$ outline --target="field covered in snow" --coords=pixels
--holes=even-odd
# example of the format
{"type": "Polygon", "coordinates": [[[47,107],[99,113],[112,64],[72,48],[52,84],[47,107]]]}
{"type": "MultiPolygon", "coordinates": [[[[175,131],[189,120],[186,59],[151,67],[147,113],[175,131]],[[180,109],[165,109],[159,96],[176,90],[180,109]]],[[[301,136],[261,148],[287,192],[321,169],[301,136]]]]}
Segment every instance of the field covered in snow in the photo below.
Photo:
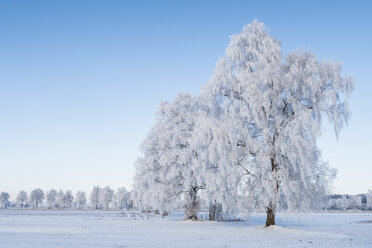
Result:
{"type": "Polygon", "coordinates": [[[118,248],[131,247],[282,247],[372,247],[372,212],[331,212],[284,214],[278,213],[277,226],[267,228],[263,227],[265,219],[264,213],[252,214],[247,222],[236,222],[184,221],[182,213],[174,213],[166,218],[132,211],[48,210],[22,210],[6,209],[0,211],[0,248],[24,247],[114,247],[118,248]]]}

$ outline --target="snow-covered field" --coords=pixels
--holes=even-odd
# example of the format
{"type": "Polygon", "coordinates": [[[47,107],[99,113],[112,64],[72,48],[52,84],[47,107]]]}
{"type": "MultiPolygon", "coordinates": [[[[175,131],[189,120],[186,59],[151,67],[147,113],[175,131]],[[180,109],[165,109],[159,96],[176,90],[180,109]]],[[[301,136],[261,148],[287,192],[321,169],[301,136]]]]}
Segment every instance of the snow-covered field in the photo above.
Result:
{"type": "Polygon", "coordinates": [[[372,212],[326,212],[299,214],[279,214],[277,221],[278,226],[267,228],[263,227],[265,217],[263,213],[253,214],[248,222],[234,222],[184,221],[182,213],[175,213],[165,218],[137,212],[120,211],[36,210],[0,210],[0,248],[17,247],[110,247],[210,247],[345,247],[372,247],[372,212]]]}

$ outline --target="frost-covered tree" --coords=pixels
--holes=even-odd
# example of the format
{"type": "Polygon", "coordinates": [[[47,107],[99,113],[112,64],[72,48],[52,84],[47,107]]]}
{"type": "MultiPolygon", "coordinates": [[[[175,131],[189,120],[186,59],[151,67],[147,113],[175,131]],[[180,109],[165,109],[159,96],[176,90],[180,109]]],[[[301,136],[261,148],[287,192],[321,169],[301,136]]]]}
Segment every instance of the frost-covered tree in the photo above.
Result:
{"type": "Polygon", "coordinates": [[[367,208],[372,210],[372,190],[368,190],[368,193],[366,195],[366,202],[367,200],[366,204],[367,208]]]}
{"type": "Polygon", "coordinates": [[[362,200],[362,196],[360,195],[353,195],[349,197],[351,202],[352,208],[354,209],[358,209],[362,210],[363,209],[362,200]]]}
{"type": "Polygon", "coordinates": [[[242,156],[239,144],[239,137],[236,137],[235,132],[231,132],[236,124],[234,118],[228,118],[227,114],[216,118],[212,118],[214,111],[208,110],[201,114],[192,140],[192,147],[197,153],[198,173],[199,181],[203,181],[206,186],[201,195],[209,206],[210,214],[209,212],[210,220],[218,219],[221,215],[217,212],[224,212],[229,214],[233,214],[240,210],[239,205],[242,201],[238,191],[238,186],[241,176],[239,172],[240,167],[238,166],[244,156],[242,156]]]}
{"type": "Polygon", "coordinates": [[[100,192],[100,196],[101,202],[105,204],[106,209],[109,209],[109,206],[113,199],[114,192],[109,186],[105,186],[100,192]]]}
{"type": "Polygon", "coordinates": [[[118,189],[115,195],[115,198],[118,208],[122,209],[124,208],[128,208],[129,206],[128,202],[130,197],[129,193],[126,189],[125,187],[122,187],[118,189]]]}
{"type": "Polygon", "coordinates": [[[46,201],[48,205],[49,208],[51,208],[55,205],[57,193],[58,192],[54,189],[49,190],[46,194],[46,201]]]}
{"type": "Polygon", "coordinates": [[[341,203],[340,205],[339,200],[340,199],[330,198],[328,202],[327,209],[335,210],[336,209],[341,209],[340,207],[341,203]]]}
{"type": "Polygon", "coordinates": [[[180,96],[171,103],[166,102],[161,104],[157,116],[157,122],[146,138],[141,147],[143,155],[136,163],[136,173],[134,185],[138,207],[143,210],[161,211],[166,215],[170,210],[174,201],[182,196],[185,201],[184,209],[187,218],[196,220],[200,202],[198,191],[205,186],[198,182],[195,159],[197,155],[190,145],[192,135],[199,110],[199,99],[186,94],[180,96]]]}
{"type": "Polygon", "coordinates": [[[81,191],[78,191],[75,198],[75,201],[78,203],[79,209],[83,208],[87,201],[85,192],[81,191]]]}
{"type": "Polygon", "coordinates": [[[330,199],[329,200],[327,208],[329,209],[336,210],[342,210],[357,209],[361,210],[364,209],[364,205],[362,203],[362,195],[341,195],[343,196],[333,197],[330,199]]]}
{"type": "Polygon", "coordinates": [[[66,190],[65,194],[64,195],[64,206],[67,208],[71,208],[72,206],[73,200],[74,198],[72,194],[71,190],[66,190]]]}
{"type": "Polygon", "coordinates": [[[353,88],[353,79],[341,76],[341,66],[333,62],[320,62],[314,54],[297,52],[291,53],[284,61],[280,51],[281,47],[280,43],[269,35],[263,23],[255,21],[243,28],[243,33],[233,36],[226,50],[226,56],[218,62],[213,78],[204,91],[210,105],[226,115],[235,120],[235,126],[230,126],[230,131],[234,137],[240,139],[238,143],[241,155],[237,164],[240,176],[239,191],[242,195],[251,201],[255,208],[265,208],[267,215],[266,226],[275,225],[275,213],[278,207],[279,199],[286,204],[286,208],[290,209],[307,208],[321,196],[326,193],[329,180],[334,174],[333,170],[320,160],[320,152],[315,141],[321,134],[321,125],[325,117],[332,123],[337,136],[342,127],[346,124],[350,114],[347,102],[348,97],[353,88]]]}
{"type": "Polygon", "coordinates": [[[28,195],[27,192],[26,192],[22,190],[18,193],[18,194],[16,198],[17,203],[20,205],[20,208],[23,208],[24,204],[26,204],[28,199],[28,195]]]}
{"type": "Polygon", "coordinates": [[[59,190],[55,195],[55,206],[58,208],[71,208],[74,198],[72,194],[71,190],[65,190],[67,191],[59,190]]]}
{"type": "Polygon", "coordinates": [[[64,208],[65,206],[65,195],[64,191],[60,189],[57,193],[56,195],[55,202],[55,206],[58,208],[64,208]]]}
{"type": "Polygon", "coordinates": [[[98,186],[94,186],[90,195],[90,201],[94,209],[98,209],[98,208],[100,204],[100,196],[101,188],[98,186]]]}
{"type": "Polygon", "coordinates": [[[44,192],[40,189],[35,189],[31,192],[30,196],[30,200],[32,204],[33,208],[38,208],[39,204],[43,204],[42,203],[44,199],[44,192]]]}
{"type": "Polygon", "coordinates": [[[1,192],[0,197],[0,202],[5,209],[7,206],[8,201],[10,197],[10,194],[6,192],[1,192]]]}
{"type": "Polygon", "coordinates": [[[347,195],[343,195],[337,198],[333,198],[329,199],[329,200],[327,208],[333,210],[345,210],[352,209],[353,207],[353,202],[347,195]]]}

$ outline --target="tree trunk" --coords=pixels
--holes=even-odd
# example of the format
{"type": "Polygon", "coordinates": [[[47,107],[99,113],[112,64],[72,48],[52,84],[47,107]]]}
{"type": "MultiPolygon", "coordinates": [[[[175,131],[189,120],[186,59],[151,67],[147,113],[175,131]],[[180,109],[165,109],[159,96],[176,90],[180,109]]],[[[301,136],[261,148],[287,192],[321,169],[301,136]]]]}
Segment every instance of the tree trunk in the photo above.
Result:
{"type": "Polygon", "coordinates": [[[198,219],[199,218],[195,215],[191,215],[193,216],[189,216],[188,219],[190,220],[197,221],[198,219]]]}
{"type": "Polygon", "coordinates": [[[186,193],[185,200],[184,210],[185,214],[189,220],[198,220],[197,214],[199,210],[200,206],[200,203],[198,195],[197,196],[198,187],[191,187],[189,191],[186,193]]]}
{"type": "Polygon", "coordinates": [[[215,219],[216,209],[214,205],[213,205],[212,209],[209,209],[209,219],[210,221],[214,221],[215,219]]]}
{"type": "Polygon", "coordinates": [[[216,216],[216,212],[217,208],[216,205],[211,202],[209,205],[209,219],[210,221],[214,221],[216,216]]]}
{"type": "Polygon", "coordinates": [[[275,208],[271,203],[269,207],[267,207],[266,211],[267,215],[266,224],[267,227],[273,225],[275,225],[275,208]]]}
{"type": "MultiPolygon", "coordinates": [[[[266,209],[267,217],[266,221],[266,225],[267,227],[273,225],[275,225],[275,221],[276,203],[278,198],[279,192],[279,182],[277,178],[278,166],[278,165],[276,162],[276,158],[275,154],[273,155],[272,155],[270,159],[271,161],[271,170],[274,179],[273,184],[274,199],[271,199],[269,206],[266,209]]],[[[274,147],[275,139],[274,137],[273,147],[274,147]]]]}

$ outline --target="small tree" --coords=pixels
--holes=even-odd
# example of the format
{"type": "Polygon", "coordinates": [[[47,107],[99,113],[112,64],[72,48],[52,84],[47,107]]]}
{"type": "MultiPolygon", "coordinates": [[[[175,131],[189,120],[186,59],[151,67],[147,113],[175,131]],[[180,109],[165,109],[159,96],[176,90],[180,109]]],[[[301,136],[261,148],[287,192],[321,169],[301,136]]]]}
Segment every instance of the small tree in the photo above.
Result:
{"type": "Polygon", "coordinates": [[[65,205],[67,209],[68,208],[72,207],[73,199],[74,199],[72,194],[71,190],[66,190],[65,194],[64,195],[64,207],[65,205]]]}
{"type": "Polygon", "coordinates": [[[367,208],[372,210],[372,190],[368,190],[368,193],[366,195],[366,200],[367,200],[366,204],[367,208]]]}
{"type": "Polygon", "coordinates": [[[27,192],[23,191],[22,189],[18,194],[16,198],[17,203],[20,205],[20,208],[24,208],[23,207],[26,202],[27,204],[28,196],[27,192]]]}
{"type": "Polygon", "coordinates": [[[130,207],[128,205],[129,197],[129,193],[126,189],[125,187],[122,187],[118,189],[115,195],[115,198],[117,202],[118,206],[121,209],[130,207]]]}
{"type": "Polygon", "coordinates": [[[53,208],[51,207],[55,206],[57,193],[57,191],[55,189],[52,189],[46,193],[46,200],[49,208],[53,208]]]}
{"type": "Polygon", "coordinates": [[[98,209],[98,207],[100,203],[100,194],[101,188],[98,186],[94,186],[90,195],[90,201],[92,205],[92,206],[94,209],[98,209]]]}
{"type": "Polygon", "coordinates": [[[57,194],[56,195],[55,206],[58,208],[65,208],[65,195],[63,190],[59,190],[57,194]]]}
{"type": "Polygon", "coordinates": [[[42,203],[44,199],[44,192],[40,189],[35,189],[31,192],[30,196],[30,200],[33,206],[33,208],[38,208],[39,204],[43,204],[42,203]]]}
{"type": "Polygon", "coordinates": [[[81,191],[78,191],[76,195],[75,199],[78,204],[79,209],[83,208],[87,201],[85,192],[81,191]]]}
{"type": "Polygon", "coordinates": [[[109,209],[109,205],[112,201],[114,192],[109,186],[107,186],[103,188],[100,193],[100,197],[102,202],[105,203],[106,209],[109,209]]]}
{"type": "Polygon", "coordinates": [[[1,192],[0,197],[0,201],[4,208],[8,208],[7,207],[8,200],[10,197],[9,193],[5,192],[1,192]]]}

